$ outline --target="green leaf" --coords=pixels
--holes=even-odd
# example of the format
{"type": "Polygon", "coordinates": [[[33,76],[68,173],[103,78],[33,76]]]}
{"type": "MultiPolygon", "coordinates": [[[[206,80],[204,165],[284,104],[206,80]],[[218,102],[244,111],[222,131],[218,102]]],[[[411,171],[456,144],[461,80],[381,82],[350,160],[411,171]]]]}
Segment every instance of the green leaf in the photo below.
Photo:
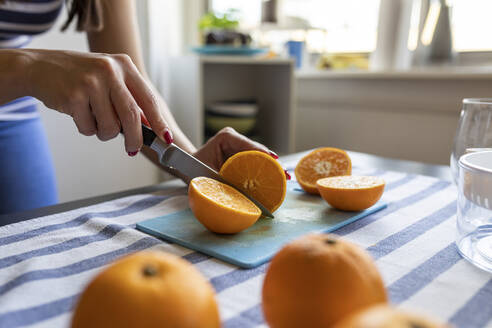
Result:
{"type": "Polygon", "coordinates": [[[203,15],[199,21],[198,26],[200,30],[209,29],[236,29],[239,25],[239,21],[237,18],[240,12],[236,9],[230,9],[229,11],[223,14],[213,13],[215,12],[209,12],[203,15]]]}

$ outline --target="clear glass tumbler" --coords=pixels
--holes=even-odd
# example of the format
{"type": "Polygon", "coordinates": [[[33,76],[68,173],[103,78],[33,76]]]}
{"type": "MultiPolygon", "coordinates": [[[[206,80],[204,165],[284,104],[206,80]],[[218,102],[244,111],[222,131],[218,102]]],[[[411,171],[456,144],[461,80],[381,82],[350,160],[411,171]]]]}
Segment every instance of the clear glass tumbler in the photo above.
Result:
{"type": "Polygon", "coordinates": [[[458,165],[458,200],[457,223],[457,238],[456,243],[462,256],[477,266],[488,271],[492,272],[492,151],[484,151],[480,152],[475,152],[464,155],[460,159],[458,165]]]}
{"type": "Polygon", "coordinates": [[[490,99],[464,99],[459,123],[455,137],[450,163],[453,178],[458,188],[457,237],[456,243],[461,254],[475,265],[492,272],[492,199],[488,194],[488,190],[492,192],[492,172],[488,171],[489,166],[492,170],[492,156],[484,154],[492,152],[492,98],[490,99]]]}
{"type": "Polygon", "coordinates": [[[488,99],[471,99],[463,99],[463,105],[459,122],[454,141],[450,162],[451,171],[455,184],[457,184],[458,174],[458,162],[461,156],[470,152],[492,150],[492,98],[488,99]]]}

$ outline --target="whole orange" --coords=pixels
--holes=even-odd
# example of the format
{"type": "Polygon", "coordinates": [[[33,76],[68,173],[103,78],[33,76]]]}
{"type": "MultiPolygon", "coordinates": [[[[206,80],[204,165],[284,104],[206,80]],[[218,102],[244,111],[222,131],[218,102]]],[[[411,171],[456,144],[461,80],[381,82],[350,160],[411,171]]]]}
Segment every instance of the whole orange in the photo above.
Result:
{"type": "Polygon", "coordinates": [[[123,258],[118,260],[96,276],[88,285],[78,301],[72,320],[72,328],[106,328],[110,327],[129,328],[172,327],[176,328],[187,327],[220,327],[220,320],[213,288],[205,278],[190,264],[184,260],[174,255],[162,252],[144,251],[123,258]]]}
{"type": "Polygon", "coordinates": [[[343,319],[336,324],[335,328],[407,328],[411,327],[426,328],[444,328],[449,326],[435,320],[419,314],[402,311],[386,305],[376,305],[355,313],[343,319]]]}
{"type": "Polygon", "coordinates": [[[330,327],[342,318],[356,311],[375,304],[387,302],[387,296],[381,276],[371,258],[364,250],[353,244],[331,235],[321,234],[310,234],[292,242],[281,249],[274,257],[269,266],[264,281],[262,299],[265,318],[271,328],[306,327],[330,327]]]}

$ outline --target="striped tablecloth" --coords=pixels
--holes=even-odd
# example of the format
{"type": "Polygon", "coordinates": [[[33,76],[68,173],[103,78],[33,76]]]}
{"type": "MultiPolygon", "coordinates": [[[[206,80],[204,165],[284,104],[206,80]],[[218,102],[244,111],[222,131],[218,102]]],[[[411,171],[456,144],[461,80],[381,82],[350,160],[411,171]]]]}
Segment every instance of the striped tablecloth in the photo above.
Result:
{"type": "MultiPolygon", "coordinates": [[[[255,327],[264,326],[260,303],[262,282],[267,264],[247,271],[179,246],[160,241],[134,229],[137,222],[183,209],[187,206],[185,188],[162,191],[158,193],[137,195],[67,212],[0,227],[0,327],[14,328],[24,326],[47,327],[68,327],[70,320],[71,312],[79,295],[88,281],[111,261],[125,254],[146,249],[162,250],[184,257],[196,266],[211,282],[215,288],[222,318],[225,327],[255,327]]],[[[423,176],[364,168],[362,163],[355,163],[354,174],[369,174],[382,176],[387,183],[384,199],[389,203],[388,208],[338,230],[337,234],[365,248],[372,254],[384,278],[392,302],[402,308],[422,311],[460,327],[477,327],[492,326],[492,275],[474,267],[460,257],[454,243],[455,234],[456,188],[449,182],[423,176]]],[[[293,168],[297,158],[282,163],[284,167],[293,168]]]]}

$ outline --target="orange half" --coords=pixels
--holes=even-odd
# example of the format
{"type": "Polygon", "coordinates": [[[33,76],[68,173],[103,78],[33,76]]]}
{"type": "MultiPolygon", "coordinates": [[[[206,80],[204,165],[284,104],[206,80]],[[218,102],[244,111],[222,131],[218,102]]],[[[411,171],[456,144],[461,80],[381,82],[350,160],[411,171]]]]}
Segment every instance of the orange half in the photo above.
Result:
{"type": "Polygon", "coordinates": [[[382,178],[371,176],[340,176],[336,177],[331,177],[318,180],[317,185],[319,191],[324,200],[334,208],[346,211],[360,211],[368,208],[375,204],[381,197],[384,191],[385,182],[382,178]]]}
{"type": "Polygon", "coordinates": [[[236,154],[229,158],[220,169],[220,173],[224,178],[249,195],[257,200],[271,212],[273,212],[278,209],[284,200],[286,192],[286,178],[285,173],[281,165],[274,159],[270,156],[262,152],[256,151],[245,151],[236,154]]]}
{"type": "Polygon", "coordinates": [[[340,149],[328,147],[316,149],[305,156],[299,161],[295,169],[295,173],[297,181],[302,188],[307,192],[313,194],[319,194],[316,184],[317,180],[328,177],[337,176],[350,175],[352,167],[351,160],[348,154],[344,151],[340,149]]]}
{"type": "Polygon", "coordinates": [[[245,196],[235,189],[216,180],[205,177],[197,177],[191,181],[188,189],[189,203],[191,209],[197,219],[209,230],[218,233],[230,234],[239,232],[249,227],[255,223],[261,215],[261,210],[245,196]]]}

